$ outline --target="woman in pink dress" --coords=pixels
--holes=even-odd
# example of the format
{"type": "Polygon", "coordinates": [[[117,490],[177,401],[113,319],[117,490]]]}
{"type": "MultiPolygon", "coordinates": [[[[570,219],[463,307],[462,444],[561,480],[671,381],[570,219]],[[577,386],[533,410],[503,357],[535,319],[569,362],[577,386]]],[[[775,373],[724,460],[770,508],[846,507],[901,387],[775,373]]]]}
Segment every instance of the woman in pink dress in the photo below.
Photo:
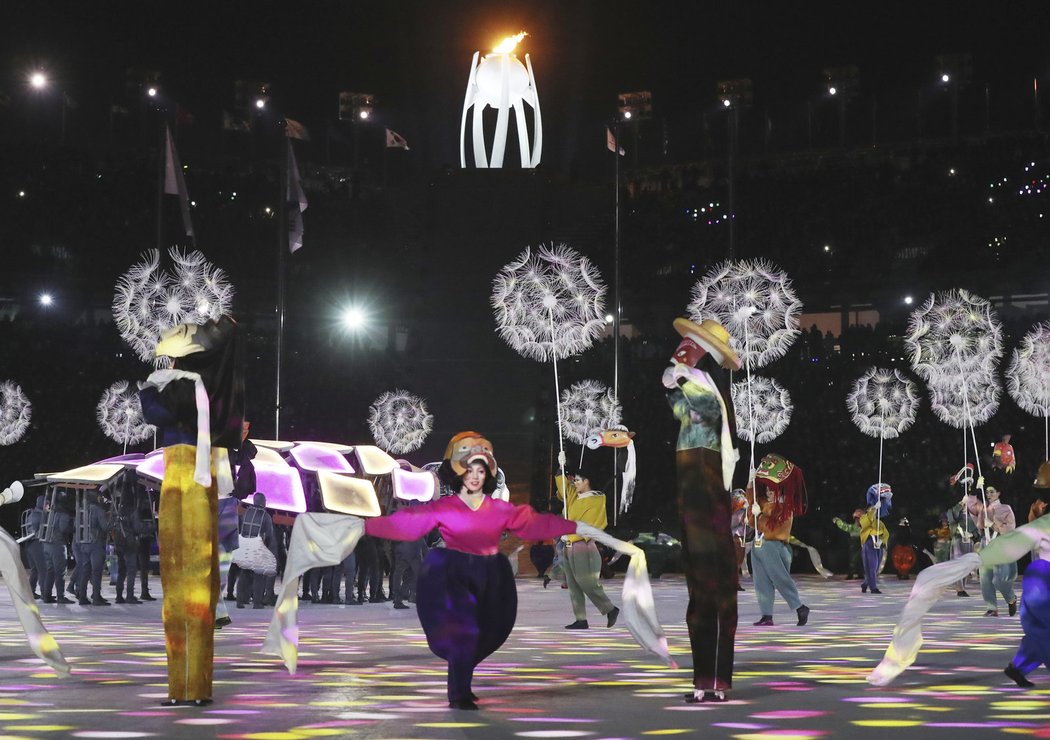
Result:
{"type": "Polygon", "coordinates": [[[576,532],[576,523],[553,514],[540,514],[527,505],[517,506],[490,496],[496,487],[497,468],[490,443],[474,431],[453,436],[438,475],[456,493],[422,506],[404,508],[391,515],[366,520],[365,534],[400,541],[416,540],[437,527],[446,546],[429,550],[417,586],[417,611],[431,650],[448,662],[448,696],[450,708],[478,710],[477,699],[471,688],[474,668],[503,644],[515,623],[517,604],[516,588],[510,562],[497,550],[502,533],[508,530],[524,540],[549,539],[576,532]]]}

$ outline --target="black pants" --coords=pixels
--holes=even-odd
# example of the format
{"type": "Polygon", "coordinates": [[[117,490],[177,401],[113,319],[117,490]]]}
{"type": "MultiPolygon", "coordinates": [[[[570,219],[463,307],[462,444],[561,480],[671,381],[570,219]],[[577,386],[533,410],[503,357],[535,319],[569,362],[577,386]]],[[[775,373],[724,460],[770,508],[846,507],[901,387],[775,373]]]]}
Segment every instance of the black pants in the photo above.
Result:
{"type": "Polygon", "coordinates": [[[130,543],[126,543],[116,546],[114,551],[116,560],[116,593],[118,597],[123,597],[126,585],[127,598],[134,598],[135,581],[138,570],[138,563],[137,540],[130,543]]]}
{"type": "Polygon", "coordinates": [[[141,585],[140,594],[149,594],[149,577],[151,569],[151,565],[152,545],[154,540],[152,536],[149,537],[140,537],[138,540],[138,569],[141,585]]]}
{"type": "Polygon", "coordinates": [[[65,576],[67,565],[65,542],[56,543],[44,543],[44,554],[48,565],[45,572],[45,578],[41,588],[41,596],[46,598],[54,592],[54,598],[59,599],[64,598],[65,576]]]}
{"type": "Polygon", "coordinates": [[[417,598],[417,613],[433,654],[448,661],[448,697],[450,702],[467,700],[470,696],[474,668],[503,644],[513,628],[517,609],[516,589],[509,561],[502,555],[472,555],[445,548],[434,548],[426,556],[419,580],[417,598]]]}
{"type": "MultiPolygon", "coordinates": [[[[36,590],[37,588],[42,589],[38,592],[42,596],[46,595],[42,592],[45,583],[47,579],[46,574],[50,564],[45,557],[43,544],[39,540],[34,538],[26,543],[25,552],[31,568],[31,586],[36,590]]],[[[52,581],[54,577],[52,573],[52,581]]]]}
{"type": "Polygon", "coordinates": [[[396,602],[402,603],[414,596],[417,582],[423,561],[423,544],[422,539],[408,542],[398,542],[395,548],[395,563],[391,580],[391,598],[396,602]]]}
{"type": "Polygon", "coordinates": [[[79,543],[75,546],[78,551],[79,580],[76,587],[78,597],[84,601],[87,597],[87,589],[89,581],[92,589],[92,598],[97,601],[101,599],[101,583],[106,551],[105,543],[79,543]]]}
{"type": "Polygon", "coordinates": [[[702,448],[677,452],[678,504],[682,525],[683,558],[689,598],[686,616],[693,661],[693,684],[696,689],[729,689],[732,685],[735,634],[737,623],[737,589],[739,574],[731,529],[730,495],[723,488],[720,453],[702,448]]]}

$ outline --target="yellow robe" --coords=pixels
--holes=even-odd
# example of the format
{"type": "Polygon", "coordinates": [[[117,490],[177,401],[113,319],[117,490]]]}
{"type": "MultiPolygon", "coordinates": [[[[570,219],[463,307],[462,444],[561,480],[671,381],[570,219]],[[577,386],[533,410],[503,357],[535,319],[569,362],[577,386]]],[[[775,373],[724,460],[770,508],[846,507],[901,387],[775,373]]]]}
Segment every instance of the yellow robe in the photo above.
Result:
{"type": "Polygon", "coordinates": [[[158,521],[158,536],[163,603],[162,614],[167,652],[169,699],[178,701],[207,700],[212,698],[214,639],[214,613],[219,587],[217,532],[218,502],[214,468],[212,472],[212,485],[206,489],[193,480],[197,447],[186,443],[164,448],[165,472],[161,490],[158,521]]]}

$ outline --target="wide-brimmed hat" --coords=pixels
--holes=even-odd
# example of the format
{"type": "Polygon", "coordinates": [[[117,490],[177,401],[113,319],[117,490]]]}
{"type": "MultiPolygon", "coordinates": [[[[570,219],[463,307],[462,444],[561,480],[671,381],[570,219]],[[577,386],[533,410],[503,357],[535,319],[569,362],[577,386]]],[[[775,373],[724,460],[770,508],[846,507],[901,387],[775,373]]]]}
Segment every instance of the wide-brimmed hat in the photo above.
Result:
{"type": "Polygon", "coordinates": [[[708,352],[712,354],[721,366],[729,370],[739,370],[742,366],[739,357],[729,344],[730,336],[727,330],[715,320],[707,319],[698,324],[686,318],[680,317],[674,320],[673,324],[676,331],[685,339],[691,340],[708,352]]]}

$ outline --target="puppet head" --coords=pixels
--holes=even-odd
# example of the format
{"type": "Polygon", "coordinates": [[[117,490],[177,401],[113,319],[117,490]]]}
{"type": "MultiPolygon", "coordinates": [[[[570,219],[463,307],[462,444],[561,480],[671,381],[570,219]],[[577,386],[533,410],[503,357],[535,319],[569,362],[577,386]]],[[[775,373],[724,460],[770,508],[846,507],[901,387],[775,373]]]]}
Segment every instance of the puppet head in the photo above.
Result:
{"type": "Polygon", "coordinates": [[[1008,473],[1012,473],[1016,466],[1015,452],[1010,442],[1012,436],[1008,434],[1003,436],[1000,441],[993,445],[992,462],[992,467],[996,469],[1003,470],[1008,473]]]}
{"type": "Polygon", "coordinates": [[[713,319],[705,319],[699,325],[686,318],[678,318],[672,323],[682,339],[671,359],[672,363],[681,363],[694,368],[705,353],[710,353],[723,368],[730,370],[739,370],[742,366],[740,359],[729,343],[730,336],[726,329],[713,319]]]}
{"type": "Polygon", "coordinates": [[[461,477],[466,471],[469,464],[476,461],[483,463],[491,476],[495,477],[497,473],[497,466],[494,456],[491,442],[475,431],[464,431],[454,436],[449,442],[445,452],[444,459],[448,461],[453,472],[461,477]]]}

